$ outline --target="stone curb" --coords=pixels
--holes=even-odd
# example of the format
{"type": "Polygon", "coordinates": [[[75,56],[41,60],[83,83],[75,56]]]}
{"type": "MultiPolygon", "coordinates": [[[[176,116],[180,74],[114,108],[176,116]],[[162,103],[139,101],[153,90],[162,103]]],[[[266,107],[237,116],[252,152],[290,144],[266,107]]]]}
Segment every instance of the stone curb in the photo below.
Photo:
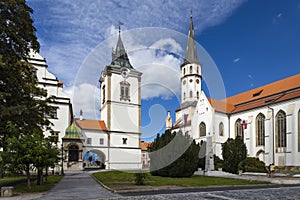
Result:
{"type": "Polygon", "coordinates": [[[93,174],[89,174],[97,183],[107,190],[113,193],[117,193],[117,191],[112,189],[109,187],[105,185],[93,176],[93,174]]]}

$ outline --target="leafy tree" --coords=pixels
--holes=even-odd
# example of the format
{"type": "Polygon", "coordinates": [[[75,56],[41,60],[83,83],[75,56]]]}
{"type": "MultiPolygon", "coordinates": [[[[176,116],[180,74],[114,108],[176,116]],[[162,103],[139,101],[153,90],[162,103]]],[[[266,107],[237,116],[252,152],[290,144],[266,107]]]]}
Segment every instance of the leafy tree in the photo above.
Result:
{"type": "Polygon", "coordinates": [[[48,143],[44,140],[43,131],[50,130],[50,121],[45,117],[45,113],[50,113],[53,108],[48,104],[54,101],[52,98],[47,98],[47,92],[37,86],[37,78],[34,74],[35,68],[27,62],[30,50],[39,51],[39,45],[31,17],[32,9],[27,5],[25,0],[2,0],[0,3],[0,25],[1,29],[0,40],[0,147],[4,150],[1,154],[1,169],[4,170],[7,168],[11,170],[19,169],[25,171],[28,178],[28,186],[30,189],[30,167],[35,166],[39,168],[52,163],[52,155],[45,154],[45,147],[49,148],[48,143]]]}
{"type": "Polygon", "coordinates": [[[248,157],[245,159],[246,160],[239,163],[239,169],[243,171],[244,172],[256,172],[265,173],[267,172],[266,167],[264,162],[259,160],[258,158],[252,157],[248,157]]]}
{"type": "Polygon", "coordinates": [[[188,134],[184,134],[180,131],[177,133],[173,132],[172,134],[170,130],[166,130],[163,136],[157,135],[157,137],[151,145],[150,150],[150,171],[152,175],[172,177],[191,177],[198,167],[198,157],[200,146],[196,144],[195,140],[192,140],[188,134]]]}
{"type": "Polygon", "coordinates": [[[238,173],[238,166],[241,161],[244,161],[247,155],[247,150],[246,146],[243,142],[242,138],[238,136],[234,139],[230,138],[223,144],[222,145],[223,166],[223,169],[224,171],[236,174],[238,173]]]}

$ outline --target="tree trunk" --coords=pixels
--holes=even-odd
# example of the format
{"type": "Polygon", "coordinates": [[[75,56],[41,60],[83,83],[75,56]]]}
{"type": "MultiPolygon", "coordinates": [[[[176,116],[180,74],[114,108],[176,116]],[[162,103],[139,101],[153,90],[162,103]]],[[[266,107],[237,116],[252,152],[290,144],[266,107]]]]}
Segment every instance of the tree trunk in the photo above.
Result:
{"type": "Polygon", "coordinates": [[[29,163],[26,167],[26,171],[25,169],[26,173],[27,181],[27,186],[28,190],[31,190],[31,182],[30,177],[31,179],[30,174],[30,170],[29,163]]]}
{"type": "Polygon", "coordinates": [[[42,168],[38,168],[37,179],[37,185],[42,185],[43,183],[43,169],[42,168]]]}
{"type": "Polygon", "coordinates": [[[48,180],[48,167],[46,167],[45,181],[47,184],[48,180]]]}

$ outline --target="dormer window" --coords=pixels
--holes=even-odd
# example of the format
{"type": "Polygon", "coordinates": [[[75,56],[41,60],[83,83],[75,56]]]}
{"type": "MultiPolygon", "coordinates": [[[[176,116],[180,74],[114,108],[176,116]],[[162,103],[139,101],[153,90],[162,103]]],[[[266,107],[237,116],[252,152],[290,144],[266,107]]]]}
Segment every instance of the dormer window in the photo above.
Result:
{"type": "Polygon", "coordinates": [[[259,96],[262,92],[264,90],[261,90],[253,94],[253,97],[255,97],[259,96]]]}

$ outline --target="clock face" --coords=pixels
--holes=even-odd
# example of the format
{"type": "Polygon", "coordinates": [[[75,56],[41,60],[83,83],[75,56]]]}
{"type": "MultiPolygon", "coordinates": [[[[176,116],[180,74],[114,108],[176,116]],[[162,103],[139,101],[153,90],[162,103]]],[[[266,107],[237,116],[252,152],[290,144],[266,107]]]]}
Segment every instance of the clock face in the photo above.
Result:
{"type": "Polygon", "coordinates": [[[128,69],[124,68],[123,70],[122,68],[121,74],[123,78],[127,78],[129,73],[128,69]]]}

